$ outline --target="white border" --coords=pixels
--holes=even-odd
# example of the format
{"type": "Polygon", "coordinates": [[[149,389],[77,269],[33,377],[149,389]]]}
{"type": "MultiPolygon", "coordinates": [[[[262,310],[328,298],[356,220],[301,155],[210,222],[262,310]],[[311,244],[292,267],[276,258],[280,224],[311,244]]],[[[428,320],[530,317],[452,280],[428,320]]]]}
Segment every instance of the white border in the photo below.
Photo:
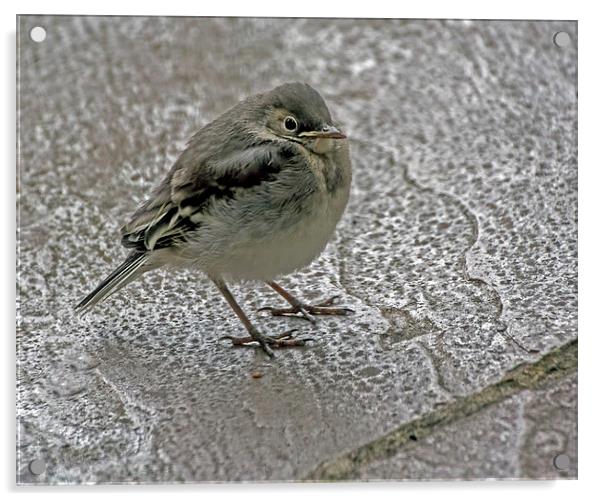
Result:
{"type": "Polygon", "coordinates": [[[594,2],[556,1],[535,2],[499,0],[495,3],[457,0],[451,1],[422,1],[409,3],[375,0],[360,2],[319,0],[247,2],[222,0],[215,3],[170,2],[147,1],[138,4],[109,0],[93,5],[77,1],[56,0],[49,2],[23,0],[17,5],[2,4],[4,71],[1,79],[3,108],[0,137],[5,160],[1,175],[4,226],[13,242],[1,246],[6,273],[3,280],[4,358],[2,397],[3,451],[1,468],[6,493],[11,498],[18,494],[21,498],[41,494],[47,499],[60,499],[69,494],[99,496],[160,498],[171,492],[196,496],[233,495],[251,499],[303,499],[310,496],[320,499],[335,496],[362,498],[371,493],[390,500],[417,495],[421,499],[481,499],[486,496],[488,500],[545,496],[546,501],[557,499],[566,501],[569,496],[589,499],[589,489],[595,492],[600,456],[600,411],[599,365],[602,329],[596,313],[600,306],[600,231],[601,201],[600,156],[600,94],[602,90],[599,49],[601,29],[594,2]],[[200,15],[350,17],[377,17],[543,19],[577,19],[579,23],[579,182],[579,331],[581,335],[579,373],[579,481],[550,482],[390,483],[319,485],[277,484],[241,484],[140,487],[136,486],[80,488],[16,488],[14,482],[14,377],[15,357],[14,350],[15,206],[15,16],[19,14],[200,15]]]}

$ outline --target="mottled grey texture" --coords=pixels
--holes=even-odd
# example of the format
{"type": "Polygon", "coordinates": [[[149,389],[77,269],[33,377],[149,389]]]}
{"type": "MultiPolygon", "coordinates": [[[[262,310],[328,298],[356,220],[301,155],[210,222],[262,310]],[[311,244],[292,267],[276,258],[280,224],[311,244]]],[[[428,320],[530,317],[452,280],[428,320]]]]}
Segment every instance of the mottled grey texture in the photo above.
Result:
{"type": "MultiPolygon", "coordinates": [[[[315,467],[432,410],[491,385],[517,364],[531,362],[577,336],[577,173],[576,22],[502,22],[23,17],[19,21],[19,82],[18,415],[19,419],[18,482],[66,483],[300,479],[315,467]],[[218,338],[243,331],[213,286],[199,274],[154,272],[101,305],[83,320],[73,316],[73,305],[126,255],[119,243],[119,228],[166,170],[194,131],[245,96],[291,80],[306,81],[318,89],[350,135],[355,170],[351,202],[331,246],[311,267],[282,281],[308,300],[340,293],[342,303],[357,310],[354,317],[321,320],[315,328],[299,320],[252,317],[269,333],[296,326],[319,340],[312,348],[279,351],[271,363],[258,350],[232,349],[218,338]],[[37,45],[28,39],[28,30],[39,23],[47,28],[47,41],[37,45]],[[29,461],[43,457],[47,471],[36,478],[27,473],[29,461]],[[572,35],[572,45],[560,49],[552,40],[560,29],[572,35]]],[[[460,469],[454,456],[461,444],[449,442],[449,455],[421,449],[426,461],[410,461],[402,471],[388,465],[365,472],[371,478],[397,478],[400,471],[417,478],[492,475],[562,477],[538,451],[555,454],[559,440],[569,457],[575,451],[576,432],[557,430],[575,423],[561,404],[575,400],[576,385],[571,384],[538,411],[536,395],[522,395],[472,416],[483,437],[466,434],[465,455],[467,468],[460,469]],[[520,441],[509,436],[529,418],[519,416],[520,406],[532,406],[539,427],[520,441]]],[[[282,302],[262,285],[232,288],[249,313],[257,306],[282,302]]]]}
{"type": "Polygon", "coordinates": [[[410,443],[403,447],[390,459],[372,462],[356,477],[362,479],[426,479],[541,478],[577,478],[577,377],[573,376],[533,391],[527,391],[488,407],[478,413],[441,428],[422,440],[410,443]],[[564,471],[559,471],[554,465],[554,459],[559,453],[569,457],[569,467],[564,471]]]}

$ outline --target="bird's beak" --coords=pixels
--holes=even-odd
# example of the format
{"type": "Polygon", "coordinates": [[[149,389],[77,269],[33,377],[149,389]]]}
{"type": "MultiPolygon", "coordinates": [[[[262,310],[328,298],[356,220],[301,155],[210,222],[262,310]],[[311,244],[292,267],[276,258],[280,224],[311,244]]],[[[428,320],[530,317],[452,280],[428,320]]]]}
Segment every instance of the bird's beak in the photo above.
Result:
{"type": "Polygon", "coordinates": [[[329,125],[322,128],[322,130],[317,131],[313,131],[303,132],[298,135],[301,137],[316,138],[320,138],[343,139],[347,136],[337,128],[333,126],[329,125]]]}

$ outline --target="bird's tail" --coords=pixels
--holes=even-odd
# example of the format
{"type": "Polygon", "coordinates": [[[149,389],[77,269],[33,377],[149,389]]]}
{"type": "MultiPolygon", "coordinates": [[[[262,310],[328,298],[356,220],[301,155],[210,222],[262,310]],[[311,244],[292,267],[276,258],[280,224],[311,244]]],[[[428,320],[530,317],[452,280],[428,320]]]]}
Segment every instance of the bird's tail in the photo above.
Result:
{"type": "Polygon", "coordinates": [[[83,315],[96,304],[102,301],[123,287],[150,268],[144,266],[148,258],[148,253],[144,252],[132,252],[120,266],[116,269],[76,306],[75,309],[78,313],[83,315]]]}

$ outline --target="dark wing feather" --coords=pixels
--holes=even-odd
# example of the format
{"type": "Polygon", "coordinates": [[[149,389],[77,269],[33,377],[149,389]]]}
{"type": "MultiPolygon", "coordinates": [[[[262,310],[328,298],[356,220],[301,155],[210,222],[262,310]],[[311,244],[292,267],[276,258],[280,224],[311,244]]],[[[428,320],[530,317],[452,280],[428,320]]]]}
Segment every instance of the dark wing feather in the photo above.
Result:
{"type": "Polygon", "coordinates": [[[176,163],[169,176],[154,193],[154,197],[143,205],[136,213],[129,224],[122,229],[122,243],[125,247],[143,251],[147,251],[174,246],[186,240],[189,233],[198,230],[200,223],[194,221],[194,216],[207,209],[212,201],[221,198],[234,198],[242,190],[251,188],[265,182],[273,181],[278,173],[288,164],[295,153],[289,146],[272,143],[264,143],[231,153],[223,158],[214,158],[193,166],[188,163],[176,163]]]}

